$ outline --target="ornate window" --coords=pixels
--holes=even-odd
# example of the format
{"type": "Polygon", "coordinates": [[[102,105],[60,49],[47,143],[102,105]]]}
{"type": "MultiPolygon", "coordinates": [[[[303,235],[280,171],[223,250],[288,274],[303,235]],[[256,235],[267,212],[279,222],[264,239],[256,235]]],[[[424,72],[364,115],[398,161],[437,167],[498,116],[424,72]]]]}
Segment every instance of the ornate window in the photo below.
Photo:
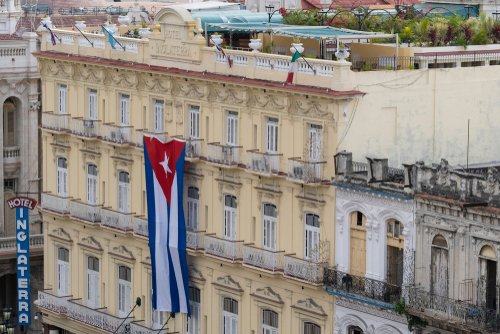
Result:
{"type": "Polygon", "coordinates": [[[188,126],[189,126],[188,130],[189,138],[196,139],[200,138],[200,107],[198,106],[189,106],[189,117],[188,126]]]}
{"type": "Polygon", "coordinates": [[[119,116],[120,124],[123,125],[129,125],[130,123],[130,96],[126,94],[120,94],[120,107],[119,112],[120,112],[119,116]]]}
{"type": "Polygon", "coordinates": [[[129,198],[130,194],[129,187],[130,181],[129,177],[129,173],[122,171],[119,172],[118,183],[118,210],[123,213],[129,213],[130,209],[130,203],[129,198]]]}
{"type": "Polygon", "coordinates": [[[432,294],[444,297],[448,297],[448,245],[446,239],[441,235],[436,235],[432,241],[431,252],[431,280],[430,289],[432,294]]]}
{"type": "Polygon", "coordinates": [[[387,231],[386,235],[387,255],[387,282],[394,285],[401,286],[403,279],[403,265],[404,251],[403,224],[397,220],[391,219],[386,222],[387,231]]]}
{"type": "Polygon", "coordinates": [[[97,108],[98,108],[97,94],[97,90],[93,89],[89,89],[88,94],[88,118],[91,120],[97,120],[98,118],[97,108]]]}
{"type": "Polygon", "coordinates": [[[315,261],[319,260],[320,234],[319,216],[308,212],[305,216],[305,258],[311,260],[315,260],[315,261]]]}
{"type": "Polygon", "coordinates": [[[238,114],[239,113],[231,111],[227,113],[226,124],[226,141],[227,145],[232,146],[237,146],[238,144],[238,114]]]}
{"type": "Polygon", "coordinates": [[[276,250],[276,245],[277,223],[277,209],[275,205],[265,203],[263,206],[263,248],[270,250],[276,250]]]}
{"type": "Polygon", "coordinates": [[[267,118],[266,131],[266,152],[269,153],[278,153],[278,119],[276,118],[267,118]]]}
{"type": "Polygon", "coordinates": [[[93,164],[89,164],[88,166],[87,164],[87,203],[92,205],[96,205],[98,200],[97,199],[98,190],[97,171],[97,166],[93,164]]]}
{"type": "Polygon", "coordinates": [[[187,196],[187,213],[186,226],[189,231],[198,231],[199,225],[199,189],[195,187],[188,187],[187,196]]]}
{"type": "Polygon", "coordinates": [[[57,194],[60,196],[64,197],[68,196],[67,187],[67,181],[68,175],[67,162],[66,158],[60,157],[58,158],[57,159],[57,194]]]}
{"type": "Polygon", "coordinates": [[[351,213],[350,218],[350,273],[354,275],[360,276],[364,276],[366,271],[366,217],[362,212],[356,211],[351,213]]]}
{"type": "Polygon", "coordinates": [[[67,112],[67,86],[64,84],[59,84],[58,87],[58,109],[57,109],[59,114],[66,114],[67,112]]]}
{"type": "Polygon", "coordinates": [[[162,100],[154,100],[154,113],[153,111],[154,120],[153,129],[155,133],[162,133],[164,130],[164,101],[162,100]]]}

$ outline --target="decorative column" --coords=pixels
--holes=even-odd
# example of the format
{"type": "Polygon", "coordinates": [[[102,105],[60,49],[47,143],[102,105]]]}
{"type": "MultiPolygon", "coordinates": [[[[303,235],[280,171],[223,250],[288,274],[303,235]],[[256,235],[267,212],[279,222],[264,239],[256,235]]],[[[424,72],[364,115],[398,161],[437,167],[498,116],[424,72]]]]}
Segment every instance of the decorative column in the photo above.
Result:
{"type": "Polygon", "coordinates": [[[349,227],[348,217],[342,213],[337,212],[336,220],[337,222],[335,230],[335,265],[337,265],[338,270],[345,272],[349,272],[349,262],[350,250],[349,246],[350,242],[349,227]]]}

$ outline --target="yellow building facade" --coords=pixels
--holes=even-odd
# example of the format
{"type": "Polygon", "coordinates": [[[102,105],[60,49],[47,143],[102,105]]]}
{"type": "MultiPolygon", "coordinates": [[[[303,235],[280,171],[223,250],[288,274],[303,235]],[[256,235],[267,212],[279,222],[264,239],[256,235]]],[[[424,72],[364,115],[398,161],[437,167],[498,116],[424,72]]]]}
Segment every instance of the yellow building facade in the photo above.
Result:
{"type": "MultiPolygon", "coordinates": [[[[324,292],[322,285],[323,268],[333,262],[334,191],[331,183],[339,114],[362,94],[356,91],[339,92],[331,89],[331,78],[298,73],[295,86],[286,85],[268,80],[287,75],[284,71],[229,67],[211,47],[206,47],[202,31],[183,9],[169,8],[159,12],[156,18],[162,28],[146,39],[119,38],[126,50],[112,50],[103,35],[86,34],[95,46],[86,45],[81,35],[69,30],[54,30],[63,41],[53,47],[46,31],[42,37],[42,51],[37,54],[42,80],[43,213],[45,245],[45,290],[39,294],[37,304],[45,314],[46,329],[79,333],[113,332],[152,333],[161,329],[170,315],[154,312],[151,307],[151,268],[147,232],[147,211],[142,136],[151,134],[165,140],[174,136],[186,140],[186,157],[184,199],[190,272],[191,319],[178,315],[164,326],[163,333],[293,333],[308,334],[331,333],[333,329],[333,297],[324,292]],[[143,302],[125,319],[139,296],[143,302]],[[318,87],[305,86],[318,79],[318,87]]],[[[234,62],[261,62],[270,57],[289,58],[282,56],[243,52],[234,62]]],[[[344,64],[336,63],[340,74],[345,68],[344,64]]]]}

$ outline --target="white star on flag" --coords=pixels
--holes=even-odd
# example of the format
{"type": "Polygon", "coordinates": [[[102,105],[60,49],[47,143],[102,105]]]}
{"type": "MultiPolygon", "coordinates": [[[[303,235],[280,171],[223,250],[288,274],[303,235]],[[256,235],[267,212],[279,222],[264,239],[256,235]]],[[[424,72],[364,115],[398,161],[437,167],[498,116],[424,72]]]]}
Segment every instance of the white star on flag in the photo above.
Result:
{"type": "Polygon", "coordinates": [[[168,176],[168,173],[172,173],[172,172],[169,167],[168,165],[169,161],[169,158],[165,152],[164,160],[161,162],[160,163],[165,171],[165,172],[168,176]]]}

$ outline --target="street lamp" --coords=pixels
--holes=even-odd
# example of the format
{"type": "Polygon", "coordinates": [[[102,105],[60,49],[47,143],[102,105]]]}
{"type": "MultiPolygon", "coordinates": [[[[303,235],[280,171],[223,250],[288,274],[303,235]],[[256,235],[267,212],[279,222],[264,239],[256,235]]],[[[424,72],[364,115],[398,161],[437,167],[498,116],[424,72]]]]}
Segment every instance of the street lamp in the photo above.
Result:
{"type": "Polygon", "coordinates": [[[357,17],[358,21],[358,30],[361,30],[362,22],[362,18],[363,18],[365,14],[364,14],[363,10],[358,8],[351,13],[357,17]]]}
{"type": "Polygon", "coordinates": [[[272,17],[275,13],[280,11],[280,9],[273,9],[276,8],[272,5],[268,5],[266,6],[265,7],[266,11],[268,15],[268,23],[270,23],[272,17]]]}

